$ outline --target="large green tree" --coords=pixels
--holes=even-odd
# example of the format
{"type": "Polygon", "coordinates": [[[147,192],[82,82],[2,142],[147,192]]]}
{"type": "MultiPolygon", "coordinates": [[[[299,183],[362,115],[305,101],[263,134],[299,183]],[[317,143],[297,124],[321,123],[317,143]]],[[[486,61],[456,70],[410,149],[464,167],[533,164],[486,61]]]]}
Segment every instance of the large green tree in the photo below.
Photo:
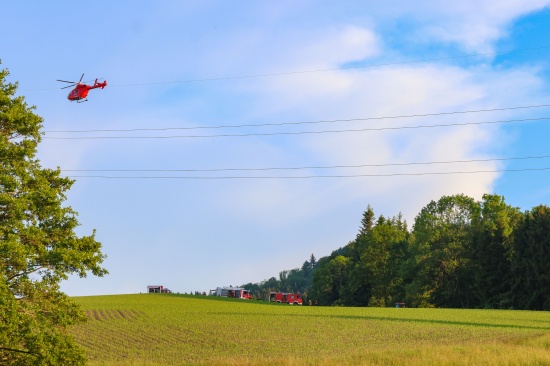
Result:
{"type": "Polygon", "coordinates": [[[413,273],[407,274],[412,280],[407,289],[408,298],[412,299],[412,305],[421,306],[454,307],[460,308],[471,307],[471,293],[474,274],[472,270],[473,242],[474,232],[472,223],[479,215],[479,205],[471,198],[464,195],[443,196],[438,202],[432,201],[424,208],[416,218],[413,231],[414,235],[414,241],[411,246],[411,254],[409,268],[413,273]]]}
{"type": "Polygon", "coordinates": [[[374,225],[373,220],[373,212],[371,207],[369,206],[363,217],[361,230],[355,241],[355,246],[358,256],[350,275],[351,305],[389,306],[397,300],[403,301],[404,297],[403,282],[400,272],[400,268],[407,255],[409,233],[405,222],[400,215],[392,218],[379,217],[374,225]]]}
{"type": "Polygon", "coordinates": [[[523,215],[515,231],[512,261],[512,289],[511,294],[515,308],[521,309],[544,310],[550,310],[550,207],[545,205],[538,205],[523,215]]]}
{"type": "Polygon", "coordinates": [[[22,96],[16,96],[17,83],[7,82],[8,70],[0,70],[0,364],[27,365],[82,365],[85,360],[83,353],[68,332],[68,326],[85,320],[85,316],[76,304],[60,290],[59,283],[70,275],[84,277],[90,272],[99,277],[108,272],[100,266],[105,257],[101,252],[101,244],[95,240],[94,235],[78,237],[74,231],[79,223],[72,208],[64,205],[67,193],[74,181],[60,176],[60,170],[42,168],[36,155],[41,136],[42,118],[34,113],[34,107],[29,107],[22,96]]]}
{"type": "Polygon", "coordinates": [[[504,197],[493,194],[485,194],[480,204],[481,214],[475,221],[475,231],[473,252],[474,294],[474,302],[471,306],[486,308],[508,308],[512,306],[510,293],[512,280],[511,267],[511,259],[513,251],[513,237],[514,230],[522,216],[520,210],[505,203],[504,197]]]}
{"type": "Polygon", "coordinates": [[[347,304],[347,295],[349,292],[348,285],[349,271],[351,264],[351,259],[334,251],[329,257],[325,257],[319,260],[319,265],[314,274],[312,288],[313,298],[318,301],[320,305],[347,304]]]}

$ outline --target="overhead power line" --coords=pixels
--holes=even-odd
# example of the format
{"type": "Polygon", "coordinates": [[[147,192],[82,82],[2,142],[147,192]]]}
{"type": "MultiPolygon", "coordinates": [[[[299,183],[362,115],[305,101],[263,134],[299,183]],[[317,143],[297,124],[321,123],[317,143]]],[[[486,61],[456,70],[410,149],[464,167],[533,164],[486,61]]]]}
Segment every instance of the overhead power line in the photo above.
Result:
{"type": "Polygon", "coordinates": [[[445,161],[415,162],[397,163],[375,164],[343,165],[321,166],[282,167],[252,168],[227,168],[205,169],[63,169],[63,172],[212,172],[235,171],[258,171],[281,170],[300,170],[323,169],[357,168],[374,167],[385,167],[402,166],[425,165],[448,164],[499,161],[521,160],[542,159],[550,158],[550,155],[544,155],[540,156],[514,157],[483,159],[457,160],[445,161]]]}
{"type": "Polygon", "coordinates": [[[550,103],[537,105],[520,106],[497,108],[460,111],[416,114],[404,115],[388,116],[368,117],[345,119],[322,120],[312,121],[286,122],[276,123],[252,124],[227,125],[209,126],[179,127],[153,128],[116,129],[100,129],[78,130],[45,130],[44,133],[83,133],[106,132],[128,132],[151,131],[185,130],[208,129],[234,128],[253,127],[279,126],[290,125],[315,124],[327,123],[348,122],[373,120],[396,119],[404,118],[425,117],[475,113],[528,109],[550,107],[550,103]]]}
{"type": "Polygon", "coordinates": [[[209,176],[126,176],[87,176],[71,175],[70,178],[90,178],[113,179],[164,179],[203,180],[256,179],[301,179],[324,178],[350,178],[373,177],[417,176],[438,175],[472,174],[489,173],[517,172],[538,171],[546,171],[550,170],[550,167],[545,167],[541,168],[508,169],[498,170],[488,170],[466,171],[440,172],[403,173],[375,174],[332,175],[318,175],[296,176],[209,176]]]}
{"type": "MultiPolygon", "coordinates": [[[[212,77],[171,81],[158,81],[137,83],[119,84],[110,84],[109,87],[128,87],[152,85],[160,85],[186,83],[217,81],[254,78],[288,76],[303,74],[324,72],[344,70],[375,68],[428,62],[437,61],[442,61],[475,57],[507,54],[517,52],[523,52],[547,49],[550,48],[550,45],[543,45],[543,46],[513,49],[509,50],[470,54],[435,58],[431,58],[374,64],[347,66],[319,69],[268,73],[232,76],[218,77],[212,77]]],[[[35,89],[26,89],[20,91],[40,91],[55,90],[59,88],[39,88],[35,89]]]]}
{"type": "Polygon", "coordinates": [[[311,131],[285,132],[261,133],[231,134],[201,135],[181,135],[159,136],[93,136],[71,137],[61,137],[45,136],[44,139],[69,140],[88,140],[111,139],[163,139],[186,138],[206,138],[229,137],[271,136],[280,135],[294,135],[317,134],[335,133],[358,132],[396,130],[412,129],[433,128],[460,126],[475,125],[494,124],[515,123],[519,122],[536,121],[549,120],[550,117],[542,117],[540,118],[533,118],[493,121],[477,122],[455,123],[411,126],[389,127],[371,128],[335,130],[311,131]]]}
{"type": "Polygon", "coordinates": [[[192,79],[173,81],[137,83],[125,84],[116,84],[112,86],[126,87],[131,86],[153,85],[166,84],[187,83],[198,82],[215,81],[253,78],[286,76],[313,73],[356,69],[375,68],[399,65],[437,61],[441,61],[482,56],[506,54],[516,52],[521,52],[538,50],[550,48],[549,45],[536,47],[491,52],[470,54],[464,55],[421,59],[396,62],[373,64],[364,65],[346,66],[332,68],[305,70],[282,72],[258,74],[234,76],[192,79]]]}

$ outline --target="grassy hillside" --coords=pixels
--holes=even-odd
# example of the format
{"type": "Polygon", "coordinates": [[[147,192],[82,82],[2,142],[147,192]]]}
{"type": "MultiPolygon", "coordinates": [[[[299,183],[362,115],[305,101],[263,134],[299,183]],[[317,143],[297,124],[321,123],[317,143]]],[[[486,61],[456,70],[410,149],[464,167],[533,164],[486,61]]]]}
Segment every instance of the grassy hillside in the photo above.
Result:
{"type": "Polygon", "coordinates": [[[275,365],[392,364],[423,365],[431,364],[522,365],[550,365],[550,312],[483,310],[316,307],[267,304],[263,302],[180,295],[145,294],[89,297],[76,298],[86,311],[90,321],[72,329],[78,341],[86,350],[91,365],[155,365],[212,364],[238,365],[247,364],[275,365]]]}

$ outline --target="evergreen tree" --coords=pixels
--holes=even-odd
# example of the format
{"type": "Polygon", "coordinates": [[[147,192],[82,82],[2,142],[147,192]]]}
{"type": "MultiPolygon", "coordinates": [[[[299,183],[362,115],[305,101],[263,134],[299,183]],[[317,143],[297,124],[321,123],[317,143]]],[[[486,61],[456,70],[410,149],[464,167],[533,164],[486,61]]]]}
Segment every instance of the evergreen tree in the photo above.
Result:
{"type": "Polygon", "coordinates": [[[36,148],[41,139],[42,118],[32,112],[35,107],[28,107],[22,96],[15,97],[17,85],[6,81],[9,72],[3,69],[0,73],[0,363],[10,365],[79,365],[85,362],[83,353],[68,332],[66,327],[86,319],[79,307],[60,290],[59,282],[74,274],[84,278],[89,270],[95,275],[101,276],[107,273],[100,265],[105,257],[100,251],[101,245],[95,240],[94,235],[79,237],[74,233],[78,224],[75,211],[62,205],[73,182],[69,179],[61,177],[59,168],[55,170],[42,168],[36,157],[36,148]]]}
{"type": "Polygon", "coordinates": [[[514,251],[512,259],[512,272],[513,278],[511,294],[514,306],[516,309],[550,310],[550,207],[540,204],[524,214],[515,232],[514,239],[514,251]]]}
{"type": "Polygon", "coordinates": [[[476,231],[474,239],[473,258],[473,265],[475,277],[475,301],[471,306],[487,308],[508,308],[512,306],[510,293],[511,289],[511,259],[513,247],[513,233],[521,216],[520,210],[506,204],[503,197],[496,195],[489,195],[485,194],[481,203],[481,214],[476,223],[476,231]]]}
{"type": "Polygon", "coordinates": [[[371,206],[369,205],[368,204],[367,208],[363,214],[362,221],[361,219],[361,224],[358,236],[366,235],[367,233],[371,231],[374,225],[374,219],[375,215],[373,210],[371,206]]]}
{"type": "Polygon", "coordinates": [[[309,264],[309,265],[312,271],[315,268],[317,261],[313,253],[312,253],[310,257],[309,264]]]}
{"type": "Polygon", "coordinates": [[[354,296],[356,305],[385,306],[391,305],[395,300],[403,298],[402,283],[400,272],[401,263],[404,259],[402,251],[408,247],[406,243],[408,236],[406,225],[402,221],[400,216],[389,219],[379,216],[376,225],[358,239],[359,243],[360,259],[355,265],[350,282],[353,289],[359,296],[354,296]],[[364,296],[368,294],[368,301],[364,296]],[[360,287],[366,287],[363,291],[360,287]]]}

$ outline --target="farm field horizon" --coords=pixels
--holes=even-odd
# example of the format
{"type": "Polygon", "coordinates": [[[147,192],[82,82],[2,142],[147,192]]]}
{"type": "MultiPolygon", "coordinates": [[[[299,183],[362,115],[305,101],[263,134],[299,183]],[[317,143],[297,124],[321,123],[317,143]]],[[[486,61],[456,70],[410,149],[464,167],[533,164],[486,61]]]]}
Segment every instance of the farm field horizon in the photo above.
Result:
{"type": "Polygon", "coordinates": [[[396,364],[419,365],[435,364],[444,365],[550,365],[550,312],[503,310],[475,310],[453,309],[294,306],[252,301],[201,296],[168,294],[130,294],[82,297],[73,298],[82,307],[88,318],[87,323],[70,328],[77,341],[85,349],[89,365],[171,365],[194,364],[223,365],[385,365],[396,364]]]}

